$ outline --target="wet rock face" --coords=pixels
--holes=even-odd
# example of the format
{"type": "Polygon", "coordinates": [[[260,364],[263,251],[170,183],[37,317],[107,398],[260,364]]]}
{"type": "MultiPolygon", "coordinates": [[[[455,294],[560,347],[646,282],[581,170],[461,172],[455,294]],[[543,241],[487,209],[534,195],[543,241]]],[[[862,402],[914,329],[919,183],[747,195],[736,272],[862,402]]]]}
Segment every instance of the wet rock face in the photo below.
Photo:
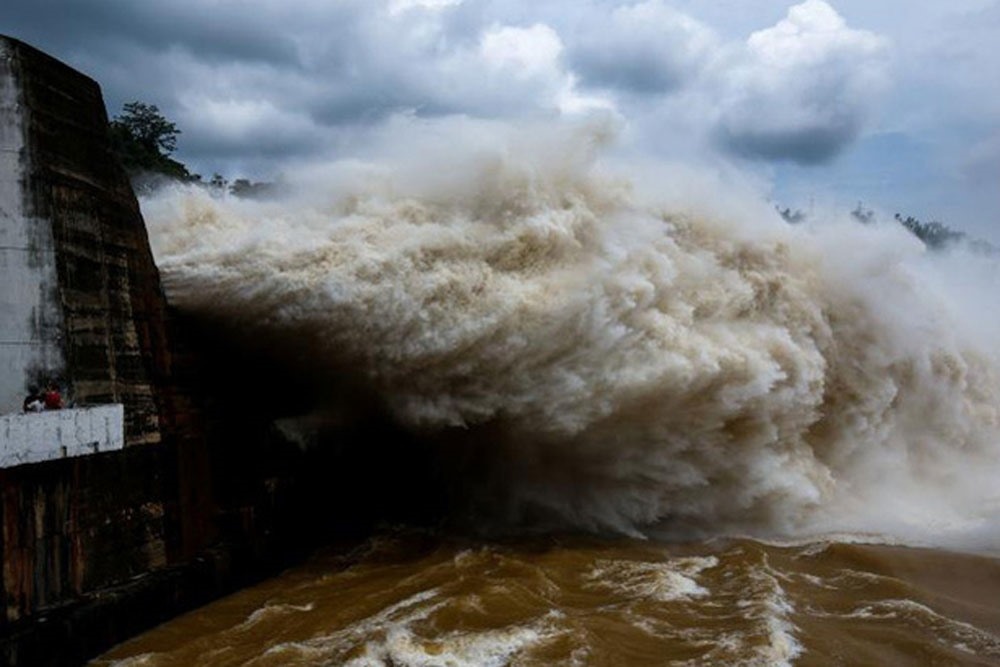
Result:
{"type": "Polygon", "coordinates": [[[0,301],[22,309],[3,333],[13,339],[0,347],[0,365],[8,371],[6,384],[0,392],[0,408],[10,411],[28,385],[55,379],[62,384],[69,399],[81,405],[117,402],[124,404],[126,445],[160,442],[182,418],[173,389],[165,304],[139,208],[127,177],[111,155],[107,134],[107,116],[98,84],[77,71],[18,41],[0,36],[0,119],[4,169],[0,189],[3,233],[10,237],[2,256],[8,272],[16,263],[17,287],[0,288],[0,301]]]}

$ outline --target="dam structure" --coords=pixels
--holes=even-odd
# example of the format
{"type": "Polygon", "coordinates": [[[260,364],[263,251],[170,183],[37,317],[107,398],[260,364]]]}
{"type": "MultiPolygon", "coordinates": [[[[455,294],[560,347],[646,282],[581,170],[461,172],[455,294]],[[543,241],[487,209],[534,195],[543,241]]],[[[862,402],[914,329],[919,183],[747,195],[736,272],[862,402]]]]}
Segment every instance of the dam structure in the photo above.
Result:
{"type": "Polygon", "coordinates": [[[306,501],[297,483],[301,450],[267,440],[267,428],[250,418],[234,429],[204,407],[202,371],[165,299],[139,208],[127,176],[111,152],[106,111],[98,84],[65,64],[13,38],[0,36],[0,602],[0,665],[76,664],[163,620],[275,571],[296,550],[306,501]],[[35,388],[58,386],[64,409],[24,413],[24,398],[35,388]]]}

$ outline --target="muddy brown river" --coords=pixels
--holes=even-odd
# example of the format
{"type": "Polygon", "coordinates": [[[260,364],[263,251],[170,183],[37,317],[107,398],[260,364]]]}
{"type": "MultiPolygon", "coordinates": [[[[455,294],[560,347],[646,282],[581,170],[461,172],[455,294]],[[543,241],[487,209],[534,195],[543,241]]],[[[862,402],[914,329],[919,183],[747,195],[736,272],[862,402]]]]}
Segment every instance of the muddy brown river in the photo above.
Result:
{"type": "Polygon", "coordinates": [[[486,543],[408,533],[379,536],[348,554],[323,553],[273,579],[185,615],[116,648],[91,664],[116,666],[339,665],[1000,665],[1000,558],[920,548],[823,540],[776,546],[751,540],[717,540],[688,544],[548,538],[527,541],[486,543]]]}

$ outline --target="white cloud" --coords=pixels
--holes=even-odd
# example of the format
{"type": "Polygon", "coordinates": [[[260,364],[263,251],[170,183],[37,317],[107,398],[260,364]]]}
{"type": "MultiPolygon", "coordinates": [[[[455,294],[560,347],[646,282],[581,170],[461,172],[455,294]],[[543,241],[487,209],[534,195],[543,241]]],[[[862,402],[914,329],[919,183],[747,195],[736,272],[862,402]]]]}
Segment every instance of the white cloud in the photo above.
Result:
{"type": "Polygon", "coordinates": [[[791,7],[786,18],[773,27],[755,32],[747,40],[748,47],[761,63],[778,68],[822,64],[831,50],[840,49],[870,51],[879,48],[880,40],[869,33],[848,29],[845,21],[832,7],[822,0],[807,0],[801,4],[791,7]]]}
{"type": "Polygon", "coordinates": [[[743,48],[730,54],[718,72],[720,113],[717,130],[724,145],[734,152],[755,158],[788,159],[804,163],[822,162],[831,158],[857,137],[887,83],[886,40],[870,32],[850,28],[831,6],[821,0],[807,0],[789,9],[786,18],[773,27],[753,33],[743,48]]]}
{"type": "Polygon", "coordinates": [[[480,52],[485,62],[495,70],[506,70],[517,78],[543,77],[548,78],[556,78],[562,74],[559,60],[563,46],[558,34],[549,26],[542,24],[536,24],[527,29],[509,26],[495,26],[483,34],[480,41],[480,52]]]}
{"type": "Polygon", "coordinates": [[[388,7],[388,11],[391,16],[396,16],[405,12],[411,9],[433,10],[439,10],[461,4],[462,0],[390,0],[388,7]]]}
{"type": "Polygon", "coordinates": [[[577,78],[566,70],[562,60],[564,48],[562,41],[554,29],[544,24],[536,24],[528,28],[508,26],[494,26],[483,34],[480,40],[479,55],[493,75],[505,76],[521,82],[533,82],[537,85],[536,100],[552,100],[542,106],[551,106],[565,113],[574,114],[596,109],[613,109],[612,101],[598,95],[581,94],[577,89],[577,78]]]}

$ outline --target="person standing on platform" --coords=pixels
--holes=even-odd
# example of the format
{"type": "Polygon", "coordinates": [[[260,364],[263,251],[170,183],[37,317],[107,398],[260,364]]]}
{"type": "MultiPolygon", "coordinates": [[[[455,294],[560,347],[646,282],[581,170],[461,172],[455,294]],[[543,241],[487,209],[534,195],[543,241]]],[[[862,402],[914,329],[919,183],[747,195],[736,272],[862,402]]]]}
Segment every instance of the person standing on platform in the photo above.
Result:
{"type": "Polygon", "coordinates": [[[42,412],[45,408],[45,404],[43,396],[39,391],[37,387],[30,387],[29,392],[23,402],[23,411],[27,413],[30,412],[42,412]]]}
{"type": "Polygon", "coordinates": [[[63,403],[57,382],[50,382],[47,389],[42,395],[45,410],[57,410],[62,409],[63,403]]]}

